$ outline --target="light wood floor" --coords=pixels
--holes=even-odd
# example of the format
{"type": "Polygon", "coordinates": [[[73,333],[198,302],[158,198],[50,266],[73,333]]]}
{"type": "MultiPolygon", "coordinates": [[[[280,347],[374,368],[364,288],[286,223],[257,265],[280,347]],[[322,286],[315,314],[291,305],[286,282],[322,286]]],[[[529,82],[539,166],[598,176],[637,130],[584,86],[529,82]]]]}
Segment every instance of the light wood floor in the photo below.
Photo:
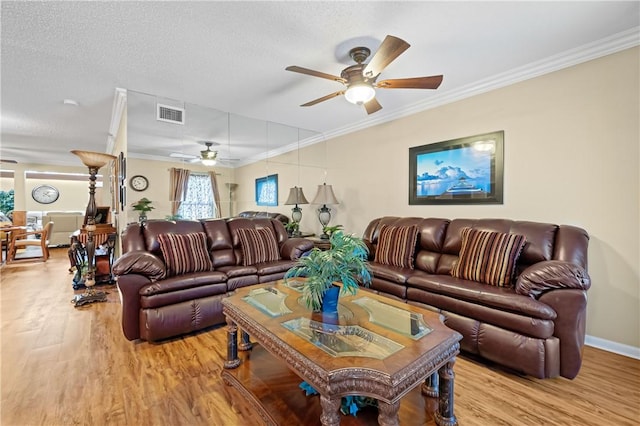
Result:
{"type": "MultiPolygon", "coordinates": [[[[225,329],[221,328],[157,344],[126,341],[120,329],[120,305],[116,287],[100,287],[110,292],[108,302],[74,308],[70,301],[73,295],[65,249],[54,249],[49,262],[6,266],[0,270],[1,326],[1,422],[2,426],[17,425],[245,425],[257,424],[243,400],[231,392],[218,378],[226,352],[225,329]]],[[[640,361],[586,347],[583,368],[575,380],[558,379],[540,380],[521,376],[460,357],[455,364],[455,412],[461,425],[640,425],[640,361]]]]}

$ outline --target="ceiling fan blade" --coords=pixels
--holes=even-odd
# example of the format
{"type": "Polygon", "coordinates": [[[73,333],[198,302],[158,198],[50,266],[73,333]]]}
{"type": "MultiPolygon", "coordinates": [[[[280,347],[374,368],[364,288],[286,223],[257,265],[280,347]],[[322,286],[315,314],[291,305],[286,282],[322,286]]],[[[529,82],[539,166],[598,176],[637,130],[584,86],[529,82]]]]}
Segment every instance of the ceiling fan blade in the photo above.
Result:
{"type": "Polygon", "coordinates": [[[197,159],[200,157],[193,156],[195,155],[185,154],[176,152],[172,152],[169,156],[172,158],[189,159],[197,159]]]}
{"type": "Polygon", "coordinates": [[[375,84],[377,88],[390,89],[408,88],[419,89],[437,89],[440,85],[443,79],[442,74],[437,76],[422,77],[399,79],[389,79],[381,81],[375,84]]]}
{"type": "Polygon", "coordinates": [[[364,106],[368,114],[372,114],[382,109],[382,107],[375,97],[374,98],[364,104],[364,106]]]}
{"type": "Polygon", "coordinates": [[[333,98],[344,94],[344,91],[339,91],[311,101],[301,105],[302,107],[311,106],[315,105],[319,103],[333,98]]]}
{"type": "Polygon", "coordinates": [[[379,48],[363,71],[363,76],[370,78],[376,77],[394,60],[407,49],[410,47],[410,44],[399,38],[389,35],[387,35],[383,41],[379,48]]]}
{"type": "Polygon", "coordinates": [[[0,159],[0,162],[4,163],[17,164],[17,161],[16,160],[6,159],[0,159]]]}
{"type": "Polygon", "coordinates": [[[346,80],[340,77],[333,75],[313,70],[297,66],[290,66],[284,69],[286,70],[299,73],[317,77],[323,78],[339,82],[345,84],[346,80]]]}

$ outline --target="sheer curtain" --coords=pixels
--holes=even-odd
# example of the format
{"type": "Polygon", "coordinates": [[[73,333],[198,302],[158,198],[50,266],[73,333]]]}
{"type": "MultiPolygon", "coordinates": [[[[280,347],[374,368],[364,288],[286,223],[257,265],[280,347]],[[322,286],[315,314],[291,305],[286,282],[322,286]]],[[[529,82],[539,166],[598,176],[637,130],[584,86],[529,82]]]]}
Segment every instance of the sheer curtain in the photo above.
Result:
{"type": "Polygon", "coordinates": [[[218,218],[222,217],[221,212],[221,208],[219,191],[217,181],[216,175],[215,171],[208,172],[211,182],[211,186],[213,193],[215,213],[215,217],[218,218]]]}
{"type": "Polygon", "coordinates": [[[187,190],[190,173],[190,170],[175,168],[170,168],[170,192],[171,212],[172,216],[178,214],[179,209],[185,194],[187,190]]]}

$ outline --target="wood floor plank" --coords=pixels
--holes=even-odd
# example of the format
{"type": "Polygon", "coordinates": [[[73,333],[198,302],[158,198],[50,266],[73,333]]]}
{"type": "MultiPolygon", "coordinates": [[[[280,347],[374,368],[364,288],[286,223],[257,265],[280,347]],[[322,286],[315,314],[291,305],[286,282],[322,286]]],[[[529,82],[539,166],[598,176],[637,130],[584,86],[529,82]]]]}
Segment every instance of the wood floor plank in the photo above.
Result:
{"type": "MultiPolygon", "coordinates": [[[[73,296],[66,249],[53,249],[50,261],[2,266],[0,270],[0,366],[1,381],[0,426],[48,425],[216,425],[227,426],[261,424],[259,419],[243,397],[220,381],[220,373],[226,354],[226,331],[223,326],[159,343],[128,342],[123,336],[120,323],[120,302],[115,286],[99,286],[109,292],[107,302],[74,308],[70,301],[73,296]]],[[[522,376],[464,356],[458,357],[455,366],[455,413],[462,426],[513,425],[610,425],[637,426],[640,422],[640,361],[585,346],[583,367],[577,378],[571,381],[563,378],[542,380],[522,376]]],[[[296,411],[300,417],[310,409],[312,400],[283,382],[263,390],[297,402],[296,411]]],[[[416,416],[404,417],[402,425],[434,424],[431,414],[436,407],[417,393],[406,396],[414,399],[425,420],[419,423],[416,416]]],[[[353,424],[353,419],[344,418],[343,425],[353,424]]],[[[375,411],[368,418],[375,419],[375,411]]]]}

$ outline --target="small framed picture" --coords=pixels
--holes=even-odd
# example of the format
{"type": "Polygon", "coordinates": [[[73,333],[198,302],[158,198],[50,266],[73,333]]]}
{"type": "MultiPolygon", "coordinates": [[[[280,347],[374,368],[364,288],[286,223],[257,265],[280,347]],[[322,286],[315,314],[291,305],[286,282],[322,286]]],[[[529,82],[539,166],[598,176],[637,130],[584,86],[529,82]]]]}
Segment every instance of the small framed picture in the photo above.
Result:
{"type": "Polygon", "coordinates": [[[278,206],[278,175],[275,174],[259,178],[255,180],[255,192],[256,204],[259,206],[278,206]]]}

